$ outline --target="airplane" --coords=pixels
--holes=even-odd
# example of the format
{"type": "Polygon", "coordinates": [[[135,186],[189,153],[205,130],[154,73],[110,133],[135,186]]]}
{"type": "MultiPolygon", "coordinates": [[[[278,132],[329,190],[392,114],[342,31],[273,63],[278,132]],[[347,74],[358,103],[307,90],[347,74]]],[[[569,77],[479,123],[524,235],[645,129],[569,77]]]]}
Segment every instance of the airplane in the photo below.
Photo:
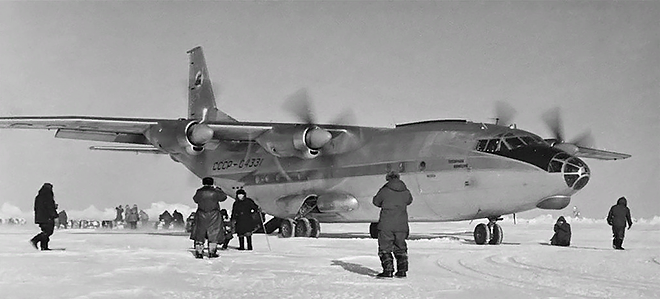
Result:
{"type": "Polygon", "coordinates": [[[321,230],[320,223],[370,223],[369,232],[371,237],[376,238],[379,209],[372,204],[372,198],[385,181],[385,175],[393,171],[398,173],[411,191],[414,201],[408,208],[409,220],[413,222],[436,222],[487,219],[488,223],[477,223],[473,235],[476,244],[502,244],[503,230],[498,223],[502,216],[535,209],[561,210],[570,204],[571,196],[586,186],[592,172],[580,157],[607,160],[627,159],[631,155],[591,148],[588,134],[573,141],[564,141],[558,109],[546,114],[546,120],[555,136],[551,139],[544,139],[533,133],[519,129],[509,121],[511,114],[492,123],[474,122],[455,119],[422,121],[386,127],[366,127],[337,123],[319,124],[314,120],[306,90],[298,91],[287,103],[301,121],[296,123],[241,122],[218,109],[202,48],[198,46],[189,50],[188,113],[187,118],[161,119],[74,116],[29,116],[0,118],[0,128],[56,130],[55,138],[98,141],[118,144],[89,147],[93,150],[162,154],[183,165],[198,177],[212,177],[224,191],[245,189],[265,213],[273,216],[282,237],[318,237],[321,230]]]}

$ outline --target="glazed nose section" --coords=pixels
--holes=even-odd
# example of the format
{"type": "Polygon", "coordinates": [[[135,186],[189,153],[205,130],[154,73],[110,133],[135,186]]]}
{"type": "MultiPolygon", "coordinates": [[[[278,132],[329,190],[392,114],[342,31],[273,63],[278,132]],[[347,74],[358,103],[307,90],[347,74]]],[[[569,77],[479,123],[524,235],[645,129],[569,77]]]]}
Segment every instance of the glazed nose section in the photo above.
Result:
{"type": "Polygon", "coordinates": [[[576,157],[571,157],[566,159],[562,170],[566,184],[571,188],[575,190],[580,190],[585,187],[589,180],[590,176],[590,171],[586,163],[585,163],[580,159],[576,157]]]}

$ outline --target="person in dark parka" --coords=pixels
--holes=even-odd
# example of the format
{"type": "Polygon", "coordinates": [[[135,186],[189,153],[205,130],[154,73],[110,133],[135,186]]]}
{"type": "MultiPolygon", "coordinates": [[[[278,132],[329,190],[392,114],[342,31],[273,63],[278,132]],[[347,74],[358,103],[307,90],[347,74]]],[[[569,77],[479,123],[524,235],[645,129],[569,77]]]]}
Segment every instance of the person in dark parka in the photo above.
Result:
{"type": "Polygon", "coordinates": [[[184,227],[185,223],[183,218],[183,214],[182,214],[176,210],[174,210],[173,214],[172,212],[172,217],[174,225],[176,228],[180,228],[184,227]]]}
{"type": "Polygon", "coordinates": [[[257,226],[257,222],[255,221],[256,213],[260,213],[259,208],[251,198],[246,197],[246,191],[240,188],[236,193],[236,199],[233,205],[231,219],[235,226],[235,231],[239,240],[239,246],[238,250],[245,250],[244,238],[247,240],[247,250],[253,250],[252,241],[252,234],[257,226]]]}
{"type": "Polygon", "coordinates": [[[193,198],[194,202],[199,206],[195,213],[195,223],[190,237],[195,243],[195,258],[203,258],[203,249],[204,241],[208,239],[209,253],[209,257],[212,258],[218,257],[217,252],[217,244],[224,241],[224,235],[221,218],[219,202],[226,201],[227,195],[221,189],[213,185],[215,183],[211,177],[206,177],[202,179],[203,187],[199,188],[193,198]]]}
{"type": "Polygon", "coordinates": [[[612,226],[613,238],[613,249],[623,250],[622,244],[625,236],[625,232],[626,224],[628,225],[628,229],[630,229],[632,225],[632,221],[630,211],[627,205],[627,201],[625,197],[620,197],[618,200],[616,205],[612,206],[608,214],[607,220],[608,224],[612,226]]]}
{"type": "Polygon", "coordinates": [[[48,183],[44,183],[35,199],[34,207],[35,217],[35,223],[38,224],[41,229],[41,233],[38,234],[31,239],[30,242],[35,249],[38,249],[37,243],[41,245],[41,250],[50,250],[49,245],[50,237],[54,231],[55,220],[58,216],[56,209],[57,205],[54,200],[54,195],[52,189],[52,184],[48,183]]]}
{"type": "Polygon", "coordinates": [[[394,172],[389,172],[386,177],[387,183],[381,188],[373,199],[373,204],[377,207],[381,208],[378,226],[378,254],[384,271],[376,276],[381,277],[392,277],[394,270],[392,252],[397,262],[397,268],[396,277],[405,277],[408,270],[408,265],[407,246],[405,240],[408,236],[409,232],[407,206],[411,204],[413,200],[411,193],[407,188],[404,182],[400,180],[399,174],[394,172]]]}
{"type": "Polygon", "coordinates": [[[554,234],[551,240],[551,245],[562,246],[570,246],[571,234],[571,229],[570,224],[568,224],[563,216],[560,216],[554,226],[554,234]]]}
{"type": "Polygon", "coordinates": [[[163,223],[163,228],[165,229],[169,228],[170,224],[172,223],[173,219],[172,215],[166,210],[160,215],[159,216],[159,222],[162,221],[163,223]]]}

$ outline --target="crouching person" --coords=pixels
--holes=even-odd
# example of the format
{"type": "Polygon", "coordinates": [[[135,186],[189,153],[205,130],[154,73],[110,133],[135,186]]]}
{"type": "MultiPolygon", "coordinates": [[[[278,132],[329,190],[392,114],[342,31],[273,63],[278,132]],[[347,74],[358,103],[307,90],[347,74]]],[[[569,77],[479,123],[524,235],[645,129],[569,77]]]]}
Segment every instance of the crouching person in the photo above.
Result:
{"type": "Polygon", "coordinates": [[[551,245],[562,246],[570,246],[571,234],[571,229],[570,224],[568,224],[563,216],[560,216],[554,226],[554,234],[551,240],[551,245]]]}
{"type": "Polygon", "coordinates": [[[234,226],[233,222],[229,219],[229,217],[228,213],[226,209],[221,209],[222,222],[224,231],[224,240],[223,244],[221,248],[222,250],[226,250],[230,241],[233,237],[234,230],[234,226]]]}
{"type": "Polygon", "coordinates": [[[378,227],[378,254],[384,271],[376,276],[379,277],[393,277],[394,267],[392,253],[396,259],[397,268],[396,277],[405,277],[408,270],[408,260],[406,240],[409,233],[407,206],[411,204],[413,200],[412,196],[404,182],[400,180],[399,174],[391,172],[386,175],[387,183],[381,188],[373,199],[373,204],[377,207],[381,208],[378,227]]]}
{"type": "Polygon", "coordinates": [[[194,202],[199,206],[195,213],[195,223],[192,230],[190,239],[194,240],[195,248],[195,257],[199,259],[203,258],[204,241],[208,239],[209,253],[209,258],[213,258],[218,257],[217,252],[217,244],[224,241],[224,236],[222,224],[222,218],[220,214],[220,207],[219,202],[226,201],[227,195],[219,188],[214,186],[213,178],[207,177],[202,179],[203,187],[199,188],[193,198],[194,202]]]}

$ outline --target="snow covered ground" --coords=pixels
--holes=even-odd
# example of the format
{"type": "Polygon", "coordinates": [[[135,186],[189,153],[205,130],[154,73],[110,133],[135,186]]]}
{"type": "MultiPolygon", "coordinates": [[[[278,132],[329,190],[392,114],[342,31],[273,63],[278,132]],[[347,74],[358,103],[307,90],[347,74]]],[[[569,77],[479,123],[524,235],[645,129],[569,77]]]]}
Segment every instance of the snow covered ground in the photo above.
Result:
{"type": "MultiPolygon", "coordinates": [[[[0,298],[331,298],[660,298],[660,226],[656,223],[637,223],[628,231],[624,245],[627,251],[616,251],[611,248],[611,230],[601,221],[573,221],[569,218],[573,231],[572,247],[566,248],[543,245],[552,236],[552,224],[531,221],[503,222],[504,244],[497,246],[480,246],[473,243],[471,233],[476,222],[411,224],[411,237],[409,241],[410,269],[408,278],[379,280],[372,277],[381,270],[376,253],[376,241],[367,237],[368,224],[324,224],[322,237],[316,239],[298,238],[284,239],[274,236],[254,235],[255,250],[251,252],[231,250],[221,252],[221,258],[196,260],[189,251],[192,244],[185,234],[154,231],[57,230],[52,238],[51,248],[67,248],[63,251],[41,252],[33,249],[27,242],[39,230],[35,224],[18,227],[0,227],[0,298]]],[[[238,244],[235,238],[229,246],[238,244]]]]}

